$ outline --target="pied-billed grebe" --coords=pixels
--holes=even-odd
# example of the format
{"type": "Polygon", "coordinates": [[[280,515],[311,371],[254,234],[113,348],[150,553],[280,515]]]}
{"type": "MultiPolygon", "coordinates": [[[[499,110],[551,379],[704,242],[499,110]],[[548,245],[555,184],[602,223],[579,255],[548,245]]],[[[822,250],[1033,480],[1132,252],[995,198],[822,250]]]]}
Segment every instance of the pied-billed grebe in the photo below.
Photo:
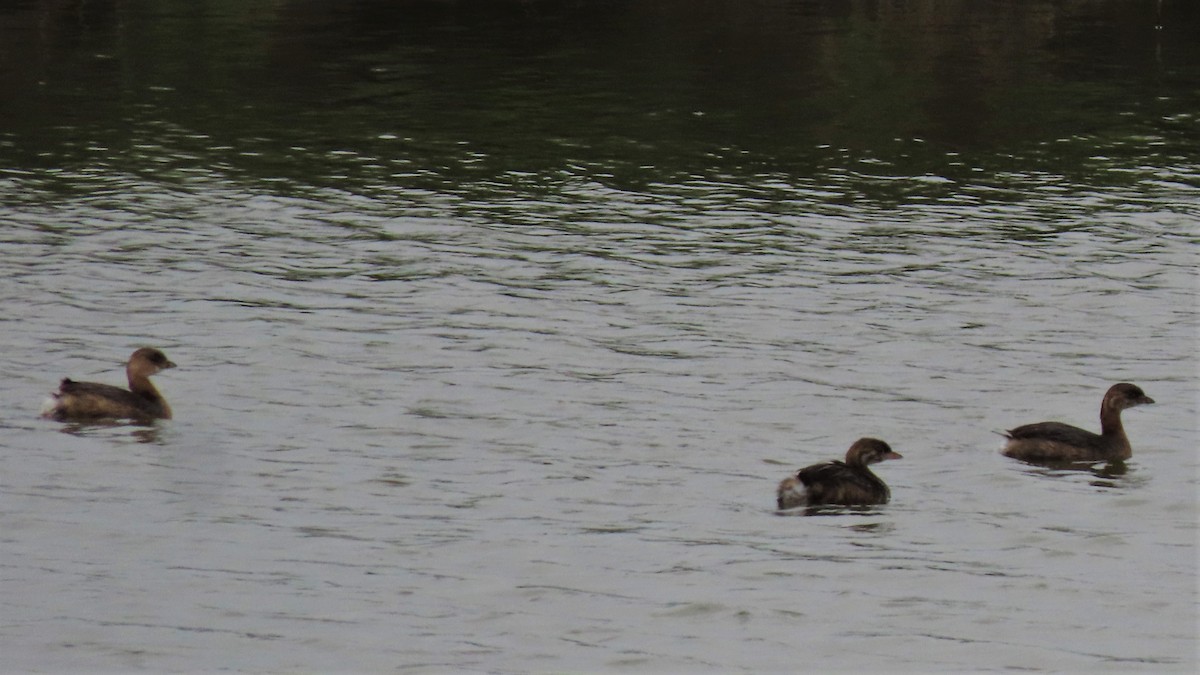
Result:
{"type": "Polygon", "coordinates": [[[74,381],[68,378],[63,379],[58,390],[52,393],[42,409],[43,417],[59,420],[132,419],[142,421],[157,419],[171,419],[172,413],[171,408],[148,378],[164,369],[176,367],[160,350],[146,347],[136,350],[130,357],[126,366],[129,389],[98,383],[74,381]]]}
{"type": "Polygon", "coordinates": [[[1100,413],[1101,433],[1097,434],[1059,422],[1044,422],[1021,426],[1004,433],[1009,439],[1002,453],[1008,457],[1035,462],[1108,461],[1129,459],[1132,453],[1131,447],[1122,425],[1120,414],[1122,410],[1139,405],[1155,403],[1138,387],[1129,383],[1118,383],[1109,388],[1102,401],[1100,413]]]}
{"type": "Polygon", "coordinates": [[[868,469],[867,465],[886,460],[903,458],[884,441],[872,438],[863,438],[856,441],[847,452],[845,461],[827,461],[801,469],[780,483],[777,492],[777,503],[779,510],[800,506],[835,505],[871,505],[888,503],[890,492],[886,484],[868,469]]]}

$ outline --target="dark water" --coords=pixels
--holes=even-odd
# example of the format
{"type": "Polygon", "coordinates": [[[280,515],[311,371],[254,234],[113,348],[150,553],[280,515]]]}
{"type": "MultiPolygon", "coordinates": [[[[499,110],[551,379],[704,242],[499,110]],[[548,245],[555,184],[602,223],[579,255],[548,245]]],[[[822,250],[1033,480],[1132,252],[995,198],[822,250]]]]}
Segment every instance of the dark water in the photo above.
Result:
{"type": "Polygon", "coordinates": [[[4,340],[0,466],[0,669],[13,671],[792,672],[799,670],[1193,670],[1197,664],[1197,245],[1200,241],[1200,5],[1188,2],[363,2],[11,2],[0,8],[0,328],[4,340]],[[1049,418],[1096,429],[1099,397],[1115,381],[1136,381],[1159,403],[1125,414],[1135,456],[1124,468],[1046,469],[1001,458],[997,430],[1049,418]],[[181,366],[156,378],[177,416],[154,427],[61,425],[36,418],[41,400],[62,375],[118,383],[122,359],[143,343],[161,347],[181,366]],[[882,436],[906,457],[878,469],[894,493],[888,506],[809,517],[773,512],[773,486],[794,467],[837,456],[859,435],[882,436]]]}

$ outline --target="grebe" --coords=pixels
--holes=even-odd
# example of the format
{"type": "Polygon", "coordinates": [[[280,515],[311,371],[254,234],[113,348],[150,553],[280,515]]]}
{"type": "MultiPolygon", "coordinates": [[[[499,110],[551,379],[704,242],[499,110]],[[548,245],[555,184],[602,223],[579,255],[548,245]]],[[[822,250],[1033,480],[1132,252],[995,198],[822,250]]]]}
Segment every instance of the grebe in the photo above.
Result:
{"type": "Polygon", "coordinates": [[[1059,422],[1043,422],[1021,426],[1004,433],[1009,440],[1001,454],[1017,459],[1036,462],[1107,461],[1129,459],[1132,454],[1131,446],[1124,431],[1120,415],[1122,410],[1135,406],[1155,403],[1138,386],[1128,383],[1118,383],[1109,388],[1102,401],[1100,413],[1101,433],[1097,434],[1059,422]]]}
{"type": "Polygon", "coordinates": [[[132,419],[142,421],[172,418],[171,409],[149,378],[160,371],[176,366],[160,350],[146,347],[136,350],[129,358],[126,368],[129,389],[99,383],[79,382],[66,378],[62,379],[60,386],[45,403],[42,413],[43,417],[58,420],[132,419]]]}
{"type": "Polygon", "coordinates": [[[847,451],[845,461],[828,461],[812,465],[800,470],[780,483],[777,492],[777,504],[779,509],[786,509],[798,506],[835,505],[871,505],[888,503],[891,494],[886,484],[868,469],[868,465],[886,460],[903,458],[884,441],[872,438],[863,438],[856,441],[847,451]]]}

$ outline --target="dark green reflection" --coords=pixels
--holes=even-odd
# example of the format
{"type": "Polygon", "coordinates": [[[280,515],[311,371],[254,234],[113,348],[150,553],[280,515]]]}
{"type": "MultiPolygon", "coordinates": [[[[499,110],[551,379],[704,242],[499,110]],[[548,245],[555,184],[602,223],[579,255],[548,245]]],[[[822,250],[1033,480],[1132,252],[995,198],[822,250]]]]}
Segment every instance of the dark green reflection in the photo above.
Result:
{"type": "Polygon", "coordinates": [[[535,186],[580,176],[623,188],[701,177],[742,181],[748,176],[814,177],[836,186],[831,200],[869,199],[885,204],[938,199],[964,182],[996,189],[988,198],[1020,197],[1021,183],[1005,176],[1043,172],[1103,183],[1132,180],[1118,169],[1194,168],[1200,56],[1200,11],[1194,2],[981,3],[965,0],[904,3],[680,0],[587,2],[358,0],[89,2],[47,1],[9,4],[0,11],[1,156],[10,168],[66,171],[95,168],[175,181],[209,171],[234,180],[375,191],[395,186],[443,192],[524,180],[535,186]]]}

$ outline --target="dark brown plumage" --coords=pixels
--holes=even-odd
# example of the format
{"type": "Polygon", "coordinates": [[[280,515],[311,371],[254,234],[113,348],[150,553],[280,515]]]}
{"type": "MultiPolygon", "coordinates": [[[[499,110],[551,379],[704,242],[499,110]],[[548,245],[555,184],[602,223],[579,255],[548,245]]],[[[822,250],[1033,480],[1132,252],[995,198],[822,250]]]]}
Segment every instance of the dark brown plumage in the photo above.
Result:
{"type": "Polygon", "coordinates": [[[1034,462],[1110,461],[1129,459],[1132,454],[1131,446],[1124,431],[1120,415],[1122,410],[1135,406],[1155,403],[1138,386],[1127,383],[1118,383],[1108,389],[1101,404],[1101,433],[1097,434],[1059,422],[1044,422],[1021,426],[1006,432],[1007,442],[1003,454],[1009,457],[1034,462]]]}
{"type": "Polygon", "coordinates": [[[831,461],[815,464],[800,470],[780,483],[777,490],[777,505],[780,510],[801,506],[834,505],[870,505],[887,503],[890,498],[890,492],[886,484],[868,469],[868,465],[881,461],[902,458],[901,454],[896,453],[883,441],[871,438],[861,438],[847,450],[845,461],[831,461]]]}
{"type": "Polygon", "coordinates": [[[105,419],[131,419],[141,421],[150,421],[156,419],[171,419],[172,413],[171,408],[148,378],[164,369],[176,367],[160,350],[152,348],[140,348],[132,354],[126,366],[126,371],[129,389],[99,383],[79,382],[66,378],[62,380],[59,389],[52,393],[43,409],[43,417],[63,421],[81,421],[105,419]]]}

